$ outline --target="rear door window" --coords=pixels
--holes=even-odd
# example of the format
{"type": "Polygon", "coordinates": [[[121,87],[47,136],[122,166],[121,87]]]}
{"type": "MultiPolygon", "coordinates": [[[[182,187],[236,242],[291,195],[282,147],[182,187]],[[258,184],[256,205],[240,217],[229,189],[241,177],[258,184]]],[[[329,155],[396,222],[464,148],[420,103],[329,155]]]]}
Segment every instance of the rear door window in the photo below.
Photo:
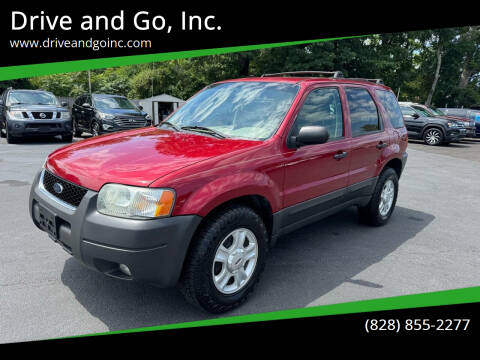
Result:
{"type": "Polygon", "coordinates": [[[358,87],[347,87],[345,90],[347,98],[352,131],[352,136],[359,136],[380,131],[382,128],[380,118],[376,104],[370,94],[366,89],[358,87]]]}

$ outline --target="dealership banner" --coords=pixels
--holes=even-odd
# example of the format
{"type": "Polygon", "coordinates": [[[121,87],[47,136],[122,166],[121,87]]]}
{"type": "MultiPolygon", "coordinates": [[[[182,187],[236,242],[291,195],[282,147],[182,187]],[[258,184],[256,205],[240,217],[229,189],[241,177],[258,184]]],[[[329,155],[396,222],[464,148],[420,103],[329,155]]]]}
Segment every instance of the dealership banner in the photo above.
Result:
{"type": "MultiPolygon", "coordinates": [[[[276,6],[256,9],[254,4],[243,3],[234,9],[229,5],[208,6],[198,5],[183,7],[145,5],[116,7],[99,4],[92,6],[84,4],[78,8],[66,6],[57,7],[52,5],[32,6],[9,3],[3,6],[0,24],[1,37],[0,80],[21,76],[21,72],[14,71],[14,67],[28,71],[29,76],[54,72],[54,68],[46,68],[39,65],[46,63],[60,63],[57,71],[84,70],[89,63],[93,67],[113,66],[176,58],[245,50],[330,39],[400,31],[410,31],[476,24],[476,18],[470,14],[459,11],[462,16],[429,16],[427,21],[411,21],[412,14],[404,7],[395,10],[394,16],[379,9],[353,4],[339,10],[315,5],[313,10],[303,7],[290,11],[276,6]],[[110,57],[112,62],[81,62],[65,67],[62,62],[76,60],[90,60],[110,57]],[[157,56],[133,57],[148,54],[157,56]],[[18,68],[21,64],[29,67],[18,68]]],[[[449,10],[450,15],[456,12],[449,10]]]]}

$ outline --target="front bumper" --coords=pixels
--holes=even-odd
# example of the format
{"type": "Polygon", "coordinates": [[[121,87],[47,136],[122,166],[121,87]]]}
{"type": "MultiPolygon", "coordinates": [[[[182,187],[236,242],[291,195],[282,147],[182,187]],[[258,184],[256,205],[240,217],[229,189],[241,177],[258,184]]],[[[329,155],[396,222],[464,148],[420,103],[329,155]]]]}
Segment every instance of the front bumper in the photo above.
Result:
{"type": "Polygon", "coordinates": [[[72,120],[60,120],[56,119],[50,120],[13,120],[9,119],[7,122],[8,130],[10,134],[16,137],[27,136],[47,136],[64,135],[68,135],[72,133],[72,120]]]}
{"type": "Polygon", "coordinates": [[[44,222],[40,216],[41,211],[48,211],[55,219],[54,223],[56,236],[49,235],[53,240],[59,244],[69,253],[89,268],[96,270],[110,276],[127,280],[136,280],[150,283],[163,287],[173,286],[178,282],[189,245],[195,231],[201,221],[201,217],[195,215],[146,220],[137,220],[118,218],[104,215],[97,212],[96,207],[97,193],[89,189],[76,209],[63,203],[39,185],[40,171],[35,178],[30,193],[30,214],[35,225],[43,231],[47,230],[44,222]],[[127,265],[132,275],[126,274],[119,269],[120,264],[127,265]]]}
{"type": "Polygon", "coordinates": [[[464,129],[459,130],[457,129],[450,129],[446,132],[445,137],[445,141],[451,142],[452,141],[458,141],[466,137],[466,130],[464,129]]]}

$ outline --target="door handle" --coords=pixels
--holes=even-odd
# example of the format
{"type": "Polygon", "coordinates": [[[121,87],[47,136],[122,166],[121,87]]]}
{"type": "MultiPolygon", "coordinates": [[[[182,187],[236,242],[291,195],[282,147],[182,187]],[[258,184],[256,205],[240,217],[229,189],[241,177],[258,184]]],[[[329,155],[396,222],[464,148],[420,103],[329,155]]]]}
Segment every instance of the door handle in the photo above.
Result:
{"type": "Polygon", "coordinates": [[[381,142],[377,144],[376,147],[378,149],[382,149],[387,147],[388,145],[387,143],[381,142]]]}
{"type": "Polygon", "coordinates": [[[334,159],[339,160],[346,157],[347,156],[347,152],[338,152],[338,153],[334,155],[334,159]]]}

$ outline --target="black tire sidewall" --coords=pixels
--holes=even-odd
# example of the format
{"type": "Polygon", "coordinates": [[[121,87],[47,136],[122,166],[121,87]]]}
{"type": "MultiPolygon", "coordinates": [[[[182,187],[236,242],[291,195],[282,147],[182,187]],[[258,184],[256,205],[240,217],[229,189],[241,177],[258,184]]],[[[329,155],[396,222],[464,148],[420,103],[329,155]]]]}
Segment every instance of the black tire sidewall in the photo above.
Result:
{"type": "Polygon", "coordinates": [[[399,187],[398,178],[396,173],[393,169],[389,168],[383,172],[379,178],[376,187],[372,200],[372,206],[371,210],[375,213],[375,222],[380,225],[385,224],[389,219],[395,208],[398,195],[398,191],[399,187]],[[379,211],[380,197],[384,184],[389,180],[393,180],[395,192],[394,197],[391,207],[389,211],[385,216],[381,215],[379,211]]]}
{"type": "Polygon", "coordinates": [[[214,221],[207,225],[207,229],[201,233],[199,237],[193,241],[201,242],[200,246],[196,246],[191,263],[194,265],[198,273],[194,275],[193,285],[196,299],[199,305],[208,311],[214,313],[227,311],[237,306],[244,301],[247,295],[251,292],[264,268],[268,249],[268,236],[260,216],[251,209],[246,206],[227,210],[214,221]],[[238,292],[231,294],[223,294],[216,287],[213,281],[212,274],[213,263],[216,251],[227,235],[237,228],[246,228],[253,232],[257,240],[258,250],[258,257],[254,272],[246,285],[241,288],[238,292]]]}

